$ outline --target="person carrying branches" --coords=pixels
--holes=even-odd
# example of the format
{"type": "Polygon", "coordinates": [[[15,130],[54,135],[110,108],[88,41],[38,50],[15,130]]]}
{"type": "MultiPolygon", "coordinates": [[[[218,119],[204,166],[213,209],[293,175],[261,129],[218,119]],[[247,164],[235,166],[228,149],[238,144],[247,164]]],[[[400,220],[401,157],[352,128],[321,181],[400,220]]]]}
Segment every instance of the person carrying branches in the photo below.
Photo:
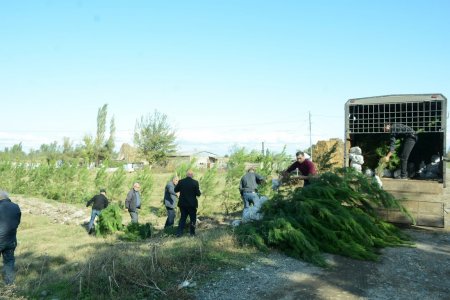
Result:
{"type": "Polygon", "coordinates": [[[297,151],[299,152],[296,152],[296,161],[289,166],[286,170],[282,172],[283,176],[283,177],[287,177],[288,175],[289,174],[297,169],[299,173],[296,177],[297,178],[303,180],[304,180],[304,186],[306,186],[310,184],[310,178],[318,173],[314,164],[311,160],[307,159],[305,153],[301,151],[297,151]]]}
{"type": "Polygon", "coordinates": [[[401,172],[400,179],[408,179],[407,165],[410,154],[416,143],[418,139],[416,132],[410,127],[406,125],[398,123],[386,123],[383,130],[387,133],[390,133],[390,148],[388,153],[384,158],[387,163],[395,151],[395,144],[397,139],[400,138],[402,139],[402,151],[400,155],[401,167],[401,172]]]}

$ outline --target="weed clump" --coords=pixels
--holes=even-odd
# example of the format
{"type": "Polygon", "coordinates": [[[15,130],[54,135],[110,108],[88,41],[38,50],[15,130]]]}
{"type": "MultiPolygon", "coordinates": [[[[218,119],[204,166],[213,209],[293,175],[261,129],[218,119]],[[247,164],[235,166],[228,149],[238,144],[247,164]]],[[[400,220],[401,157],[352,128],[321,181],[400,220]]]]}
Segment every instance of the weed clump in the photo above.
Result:
{"type": "Polygon", "coordinates": [[[286,191],[277,195],[263,205],[264,218],[259,221],[241,225],[236,230],[239,241],[244,244],[251,244],[263,250],[271,248],[277,248],[289,255],[323,266],[327,266],[322,254],[324,252],[338,254],[362,260],[376,260],[378,256],[378,248],[390,246],[402,246],[411,245],[407,236],[396,227],[380,219],[377,214],[377,208],[393,208],[399,210],[414,222],[411,216],[392,195],[381,189],[378,185],[361,174],[349,169],[342,169],[334,173],[328,172],[323,174],[305,188],[286,191]]]}
{"type": "Polygon", "coordinates": [[[126,241],[135,242],[144,240],[151,237],[152,235],[152,227],[150,223],[141,224],[137,223],[130,223],[129,225],[125,227],[124,232],[119,238],[126,241]]]}

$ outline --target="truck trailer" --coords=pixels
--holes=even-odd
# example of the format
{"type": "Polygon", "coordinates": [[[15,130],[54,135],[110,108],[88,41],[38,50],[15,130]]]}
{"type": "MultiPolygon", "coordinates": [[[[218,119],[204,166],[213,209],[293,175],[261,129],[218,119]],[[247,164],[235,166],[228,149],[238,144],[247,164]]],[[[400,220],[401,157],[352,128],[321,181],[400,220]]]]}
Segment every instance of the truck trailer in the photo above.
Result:
{"type": "MultiPolygon", "coordinates": [[[[446,163],[445,164],[446,146],[447,100],[443,94],[401,94],[349,99],[345,105],[345,125],[344,166],[350,167],[349,150],[353,147],[360,147],[364,158],[363,171],[368,169],[373,170],[377,169],[381,157],[380,153],[385,153],[389,142],[390,134],[385,132],[384,128],[387,123],[398,123],[403,124],[411,128],[416,132],[418,139],[410,155],[408,167],[411,179],[407,180],[395,179],[395,170],[387,171],[381,179],[384,189],[394,195],[411,214],[415,219],[417,225],[440,227],[450,227],[450,193],[447,188],[446,163]]],[[[391,209],[380,209],[379,213],[386,220],[397,223],[409,223],[410,221],[398,211],[391,209]]]]}

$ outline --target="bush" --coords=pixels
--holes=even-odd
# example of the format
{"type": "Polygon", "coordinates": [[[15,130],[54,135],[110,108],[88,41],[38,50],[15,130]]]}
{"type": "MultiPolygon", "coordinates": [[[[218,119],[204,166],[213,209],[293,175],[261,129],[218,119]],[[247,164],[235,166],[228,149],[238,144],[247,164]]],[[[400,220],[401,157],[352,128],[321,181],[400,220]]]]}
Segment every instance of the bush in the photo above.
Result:
{"type": "Polygon", "coordinates": [[[144,240],[151,237],[152,235],[152,227],[150,223],[141,224],[137,223],[130,223],[125,229],[123,234],[120,237],[120,239],[128,241],[136,242],[139,241],[144,240]]]}
{"type": "Polygon", "coordinates": [[[95,231],[97,236],[103,236],[119,231],[123,229],[122,220],[121,210],[117,205],[113,204],[102,210],[97,222],[97,226],[95,227],[95,231]]]}

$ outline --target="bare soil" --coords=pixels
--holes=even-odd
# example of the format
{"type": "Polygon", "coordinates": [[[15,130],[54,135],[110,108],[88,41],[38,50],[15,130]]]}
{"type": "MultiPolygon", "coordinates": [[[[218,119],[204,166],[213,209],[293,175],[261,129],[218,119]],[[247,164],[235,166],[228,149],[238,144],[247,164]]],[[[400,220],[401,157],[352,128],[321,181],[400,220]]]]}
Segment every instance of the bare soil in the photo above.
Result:
{"type": "Polygon", "coordinates": [[[30,198],[18,195],[12,198],[12,201],[16,203],[20,206],[22,213],[26,213],[34,215],[46,216],[50,219],[52,223],[60,224],[73,225],[78,225],[83,224],[89,221],[90,217],[91,208],[77,208],[76,206],[68,204],[50,200],[45,201],[35,198],[30,198]]]}

